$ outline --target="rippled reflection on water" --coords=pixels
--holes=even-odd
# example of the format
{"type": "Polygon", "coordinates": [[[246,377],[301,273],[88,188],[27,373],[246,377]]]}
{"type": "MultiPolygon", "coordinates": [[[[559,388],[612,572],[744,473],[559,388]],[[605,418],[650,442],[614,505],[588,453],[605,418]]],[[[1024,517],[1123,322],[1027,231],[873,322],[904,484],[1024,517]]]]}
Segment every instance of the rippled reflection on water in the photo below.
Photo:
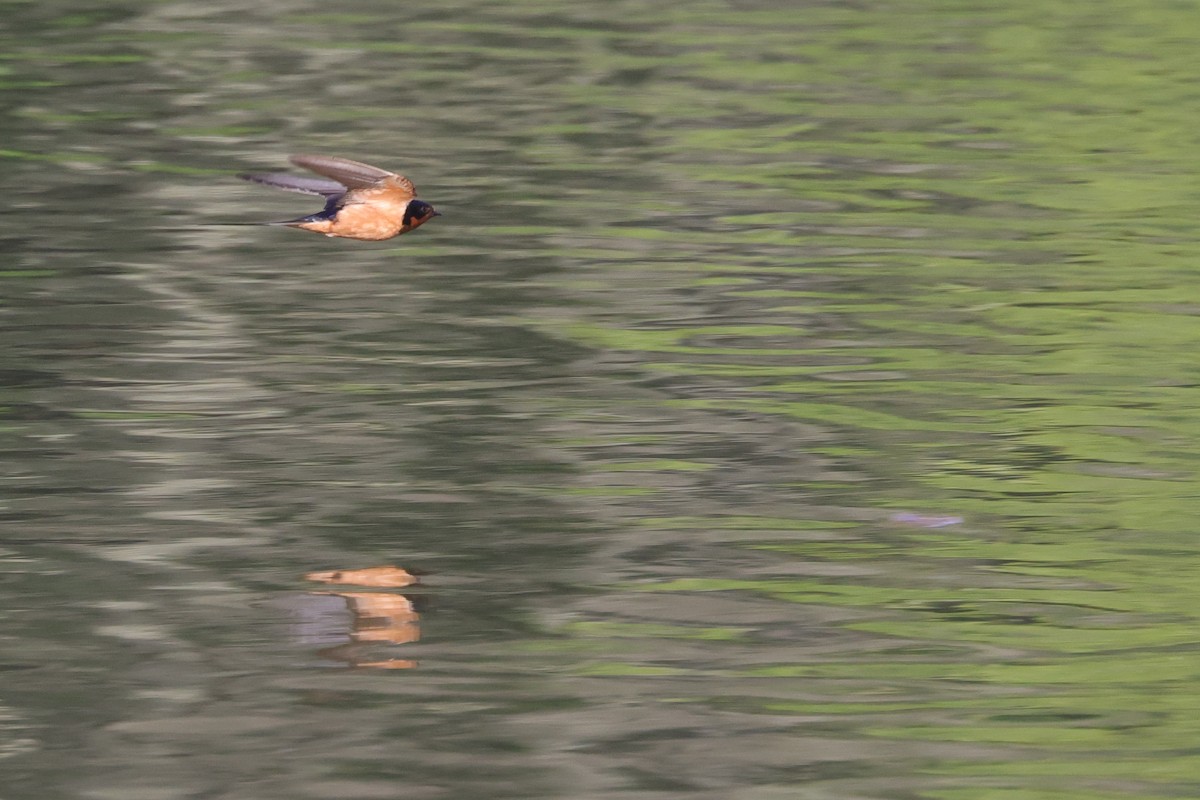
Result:
{"type": "Polygon", "coordinates": [[[322,10],[284,1],[254,8],[173,3],[15,7],[0,66],[7,218],[0,274],[3,624],[0,753],[8,797],[834,797],[1147,797],[1191,795],[1195,617],[1191,366],[1197,301],[1190,296],[1193,15],[1165,4],[963,7],[479,4],[403,10],[366,1],[322,10]],[[376,246],[221,223],[302,211],[305,200],[238,185],[233,172],[281,168],[290,151],[333,152],[406,171],[445,216],[402,239],[376,246]],[[326,587],[313,574],[391,565],[421,574],[415,585],[367,572],[326,587]]]}

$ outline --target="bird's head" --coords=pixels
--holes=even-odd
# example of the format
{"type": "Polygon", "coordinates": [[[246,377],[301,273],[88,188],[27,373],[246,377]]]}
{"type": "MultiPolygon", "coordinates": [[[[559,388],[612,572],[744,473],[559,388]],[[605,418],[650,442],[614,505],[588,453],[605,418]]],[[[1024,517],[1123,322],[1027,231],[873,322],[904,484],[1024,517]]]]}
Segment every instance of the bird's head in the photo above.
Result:
{"type": "Polygon", "coordinates": [[[412,229],[417,227],[435,216],[440,216],[440,212],[436,211],[430,204],[420,200],[413,199],[408,204],[405,210],[402,222],[407,228],[412,229]]]}

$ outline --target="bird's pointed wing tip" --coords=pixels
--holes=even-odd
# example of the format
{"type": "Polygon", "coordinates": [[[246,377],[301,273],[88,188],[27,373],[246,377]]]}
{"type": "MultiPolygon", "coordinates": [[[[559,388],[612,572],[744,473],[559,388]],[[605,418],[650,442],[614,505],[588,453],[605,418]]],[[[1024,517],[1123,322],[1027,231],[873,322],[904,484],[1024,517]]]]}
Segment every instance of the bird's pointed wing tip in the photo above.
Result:
{"type": "Polygon", "coordinates": [[[269,186],[286,191],[322,196],[327,198],[343,194],[347,191],[347,187],[338,181],[308,176],[302,176],[285,173],[241,173],[237,176],[244,180],[269,186]]]}

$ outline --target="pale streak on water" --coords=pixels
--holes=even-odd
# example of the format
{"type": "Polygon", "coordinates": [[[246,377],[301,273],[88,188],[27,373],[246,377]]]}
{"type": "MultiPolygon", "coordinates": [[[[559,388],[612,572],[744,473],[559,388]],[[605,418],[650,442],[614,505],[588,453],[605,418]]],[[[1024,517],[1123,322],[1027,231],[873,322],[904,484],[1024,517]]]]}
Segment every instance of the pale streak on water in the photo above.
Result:
{"type": "Polygon", "coordinates": [[[1137,2],[1106,22],[1081,9],[765,4],[579,5],[514,1],[398,10],[394,4],[205,4],[13,5],[0,74],[7,229],[1,274],[0,597],[0,798],[171,798],[1068,798],[1192,796],[1200,782],[1188,752],[1195,718],[1191,409],[1190,193],[1175,131],[1194,37],[1165,5],[1137,2]],[[405,170],[445,216],[392,244],[365,245],[219,222],[305,212],[307,199],[237,184],[237,170],[281,168],[290,151],[333,152],[405,170]],[[304,575],[390,563],[428,573],[419,587],[335,590],[304,575]]]}

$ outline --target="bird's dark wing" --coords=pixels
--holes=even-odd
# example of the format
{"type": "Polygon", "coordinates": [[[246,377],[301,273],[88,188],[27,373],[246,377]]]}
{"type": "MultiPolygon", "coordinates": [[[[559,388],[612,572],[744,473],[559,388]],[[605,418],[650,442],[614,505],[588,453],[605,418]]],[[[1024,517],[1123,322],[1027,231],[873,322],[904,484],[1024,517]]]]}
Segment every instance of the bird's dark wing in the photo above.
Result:
{"type": "Polygon", "coordinates": [[[294,155],[290,157],[292,163],[326,177],[337,181],[351,188],[368,188],[389,177],[397,177],[394,173],[363,163],[337,157],[316,155],[294,155]]]}
{"type": "Polygon", "coordinates": [[[327,198],[344,194],[347,190],[347,186],[335,181],[305,176],[299,176],[286,173],[244,173],[237,176],[245,180],[262,184],[287,191],[322,196],[327,198]]]}
{"type": "Polygon", "coordinates": [[[294,164],[308,169],[328,178],[336,180],[352,189],[379,189],[394,193],[406,194],[410,198],[416,195],[416,190],[411,181],[404,176],[363,163],[337,157],[314,155],[294,155],[289,158],[294,164]]]}

